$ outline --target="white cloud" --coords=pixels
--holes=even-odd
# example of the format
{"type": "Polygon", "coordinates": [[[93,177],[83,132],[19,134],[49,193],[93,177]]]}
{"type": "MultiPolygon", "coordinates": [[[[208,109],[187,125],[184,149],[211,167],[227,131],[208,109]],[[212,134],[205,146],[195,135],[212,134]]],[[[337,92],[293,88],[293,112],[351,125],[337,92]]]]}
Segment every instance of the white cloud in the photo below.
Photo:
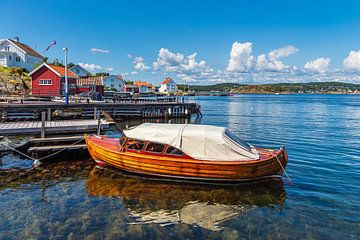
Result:
{"type": "Polygon", "coordinates": [[[127,57],[131,59],[132,57],[133,59],[133,55],[131,54],[127,54],[127,57]]]}
{"type": "Polygon", "coordinates": [[[105,69],[107,70],[105,71],[110,72],[114,70],[114,68],[113,67],[109,67],[105,69]]]}
{"type": "Polygon", "coordinates": [[[304,66],[304,69],[308,71],[321,73],[325,73],[327,70],[330,63],[330,58],[326,58],[322,57],[320,58],[318,58],[312,61],[307,62],[304,66]]]}
{"type": "Polygon", "coordinates": [[[236,41],[232,45],[230,56],[226,70],[232,72],[246,72],[251,70],[254,64],[254,56],[252,56],[252,43],[250,42],[241,43],[236,41]]]}
{"type": "Polygon", "coordinates": [[[142,71],[148,71],[152,68],[150,67],[146,65],[145,66],[144,59],[145,58],[139,57],[135,57],[133,63],[135,64],[134,68],[137,70],[142,71]]]}
{"type": "Polygon", "coordinates": [[[272,50],[267,55],[263,54],[262,54],[257,57],[256,64],[256,70],[259,71],[283,71],[296,70],[296,67],[286,65],[281,61],[278,59],[289,56],[298,52],[298,49],[293,46],[289,45],[284,47],[272,50]]]}
{"type": "Polygon", "coordinates": [[[88,71],[93,72],[98,71],[104,69],[99,65],[87,63],[79,63],[80,66],[88,71]]]}
{"type": "Polygon", "coordinates": [[[105,54],[110,53],[110,51],[105,49],[92,48],[91,47],[90,52],[94,53],[98,53],[105,54]]]}
{"type": "Polygon", "coordinates": [[[157,61],[153,63],[153,66],[155,70],[163,66],[165,66],[168,70],[173,71],[174,68],[170,68],[172,67],[180,65],[183,61],[184,59],[184,55],[180,53],[174,53],[165,48],[161,48],[159,51],[157,61]]]}
{"type": "Polygon", "coordinates": [[[133,71],[132,70],[131,75],[135,75],[139,73],[137,71],[133,71]]]}
{"type": "Polygon", "coordinates": [[[349,55],[343,60],[343,65],[345,70],[352,71],[360,72],[360,50],[358,51],[350,51],[349,55]]]}
{"type": "Polygon", "coordinates": [[[291,45],[289,45],[284,47],[276,49],[275,49],[269,52],[268,55],[270,59],[277,59],[289,56],[298,52],[298,49],[291,45]]]}

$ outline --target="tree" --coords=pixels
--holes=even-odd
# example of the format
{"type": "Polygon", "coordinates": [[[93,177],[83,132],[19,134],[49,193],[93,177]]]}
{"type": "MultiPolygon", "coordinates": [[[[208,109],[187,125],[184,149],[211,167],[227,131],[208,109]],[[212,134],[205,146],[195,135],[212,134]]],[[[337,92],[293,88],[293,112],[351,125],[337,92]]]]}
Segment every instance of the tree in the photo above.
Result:
{"type": "Polygon", "coordinates": [[[104,76],[109,76],[109,73],[105,72],[99,72],[95,73],[96,78],[97,77],[104,76]]]}

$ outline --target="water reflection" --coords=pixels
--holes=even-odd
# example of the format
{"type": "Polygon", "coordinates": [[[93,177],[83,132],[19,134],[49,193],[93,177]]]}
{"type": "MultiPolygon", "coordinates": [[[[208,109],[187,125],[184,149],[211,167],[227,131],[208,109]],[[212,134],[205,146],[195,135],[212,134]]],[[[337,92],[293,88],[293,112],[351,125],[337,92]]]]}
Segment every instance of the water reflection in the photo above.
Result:
{"type": "Polygon", "coordinates": [[[104,168],[94,167],[89,173],[86,180],[86,191],[88,195],[93,196],[115,198],[119,198],[127,209],[134,220],[129,224],[141,224],[154,223],[163,226],[171,224],[182,223],[198,226],[210,230],[216,231],[222,229],[221,223],[233,218],[255,206],[282,205],[287,197],[281,179],[272,179],[255,184],[223,186],[209,185],[200,185],[191,183],[167,182],[151,179],[139,178],[132,176],[130,177],[121,172],[104,168]]]}

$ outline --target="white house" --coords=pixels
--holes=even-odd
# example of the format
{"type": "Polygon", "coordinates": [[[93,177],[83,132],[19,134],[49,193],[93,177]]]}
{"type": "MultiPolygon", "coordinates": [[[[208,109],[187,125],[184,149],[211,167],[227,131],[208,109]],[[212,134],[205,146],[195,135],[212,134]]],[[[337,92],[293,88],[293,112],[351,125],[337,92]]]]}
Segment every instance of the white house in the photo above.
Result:
{"type": "Polygon", "coordinates": [[[87,77],[89,74],[90,73],[79,65],[76,65],[70,68],[70,70],[75,74],[80,77],[87,77]]]}
{"type": "Polygon", "coordinates": [[[177,92],[178,90],[178,88],[175,82],[175,81],[168,77],[162,82],[162,83],[159,89],[159,92],[162,93],[170,93],[177,92]]]}
{"type": "Polygon", "coordinates": [[[43,62],[44,57],[27,45],[19,42],[19,38],[15,37],[14,39],[0,39],[0,65],[7,67],[20,67],[25,69],[30,72],[35,66],[43,62]]]}
{"type": "Polygon", "coordinates": [[[119,92],[123,92],[124,90],[124,84],[125,84],[122,76],[120,75],[108,75],[110,76],[105,76],[103,79],[103,84],[105,89],[109,89],[113,90],[114,89],[119,92]]]}

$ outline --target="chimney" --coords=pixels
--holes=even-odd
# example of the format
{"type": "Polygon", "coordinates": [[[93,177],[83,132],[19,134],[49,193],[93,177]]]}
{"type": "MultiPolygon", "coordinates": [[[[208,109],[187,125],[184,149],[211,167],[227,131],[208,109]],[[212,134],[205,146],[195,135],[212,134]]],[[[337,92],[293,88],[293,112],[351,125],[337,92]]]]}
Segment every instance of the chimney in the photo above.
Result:
{"type": "Polygon", "coordinates": [[[19,37],[15,36],[14,38],[13,36],[13,39],[15,42],[19,42],[19,37]]]}

